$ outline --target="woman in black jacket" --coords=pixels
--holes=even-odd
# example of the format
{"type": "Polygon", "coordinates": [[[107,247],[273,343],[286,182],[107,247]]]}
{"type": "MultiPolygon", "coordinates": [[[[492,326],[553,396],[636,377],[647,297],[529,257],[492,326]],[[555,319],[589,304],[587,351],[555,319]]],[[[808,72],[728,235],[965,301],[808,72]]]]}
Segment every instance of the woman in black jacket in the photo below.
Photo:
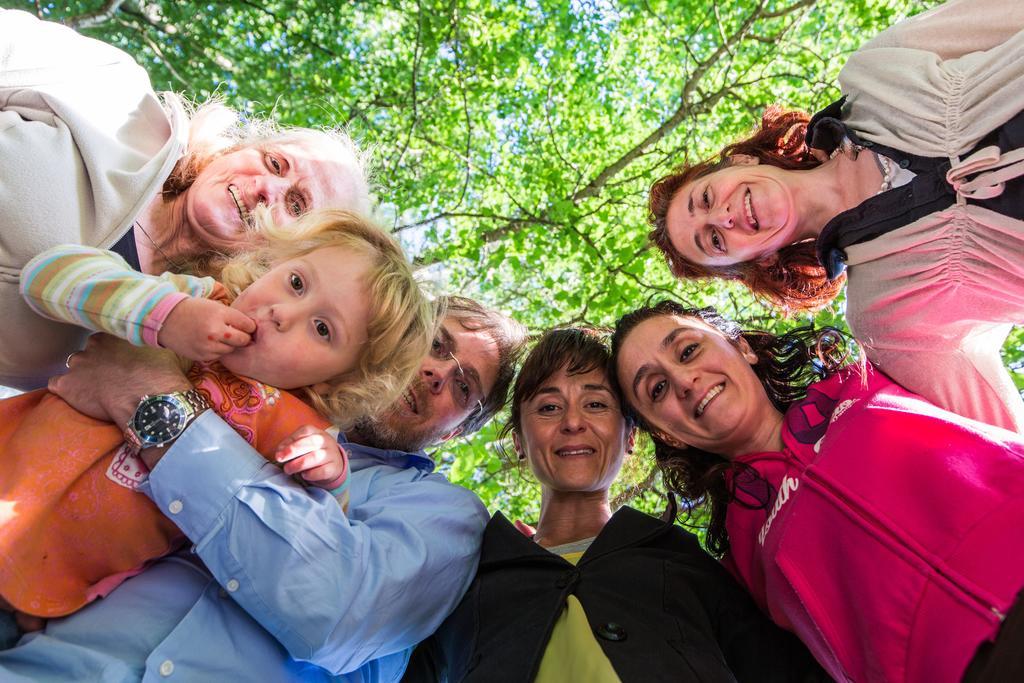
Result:
{"type": "Polygon", "coordinates": [[[586,681],[596,683],[623,681],[810,681],[824,676],[796,638],[772,625],[720,565],[702,550],[694,536],[678,527],[626,507],[612,514],[608,491],[633,445],[634,430],[623,416],[607,375],[608,348],[594,333],[577,328],[546,332],[527,358],[515,384],[509,427],[518,457],[525,460],[542,485],[541,515],[533,535],[526,534],[497,512],[485,531],[478,575],[464,599],[431,640],[419,646],[404,680],[498,681],[586,681]]]}

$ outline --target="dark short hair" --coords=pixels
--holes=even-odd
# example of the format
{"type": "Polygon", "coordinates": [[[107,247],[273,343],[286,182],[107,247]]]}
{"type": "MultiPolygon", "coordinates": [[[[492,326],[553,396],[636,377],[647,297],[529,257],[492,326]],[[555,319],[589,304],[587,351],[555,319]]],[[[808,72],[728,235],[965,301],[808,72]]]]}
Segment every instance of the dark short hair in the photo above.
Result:
{"type": "Polygon", "coordinates": [[[610,378],[619,393],[624,412],[633,416],[639,426],[651,436],[657,462],[667,488],[695,504],[689,509],[704,507],[708,510],[707,539],[708,549],[717,554],[724,553],[729,547],[725,524],[727,504],[737,499],[736,491],[726,485],[726,471],[734,471],[736,486],[743,486],[744,501],[755,500],[766,506],[770,500],[767,483],[748,467],[728,461],[719,455],[692,447],[676,448],[658,439],[649,425],[630,403],[619,387],[616,365],[626,337],[641,323],[652,318],[673,315],[698,319],[719,331],[736,346],[743,338],[757,357],[753,368],[775,408],[784,413],[793,402],[804,398],[808,384],[829,376],[848,363],[852,355],[848,337],[838,329],[830,327],[816,329],[810,326],[796,328],[782,335],[776,335],[765,331],[745,330],[735,322],[724,317],[713,308],[690,308],[676,301],[667,299],[624,315],[617,323],[611,341],[610,378]]]}
{"type": "MultiPolygon", "coordinates": [[[[606,340],[610,330],[585,327],[549,329],[538,340],[526,357],[516,378],[511,398],[510,417],[501,434],[504,443],[513,432],[520,433],[522,421],[521,406],[536,396],[549,378],[564,369],[568,376],[588,373],[596,369],[608,374],[610,355],[606,340]]],[[[627,417],[627,425],[632,426],[632,420],[627,417]]]]}
{"type": "Polygon", "coordinates": [[[482,402],[482,410],[462,424],[462,432],[465,436],[476,431],[490,420],[505,404],[510,386],[515,373],[515,365],[521,355],[527,341],[527,330],[522,324],[499,312],[485,307],[473,299],[456,295],[441,297],[438,303],[444,317],[456,320],[462,328],[468,331],[486,333],[497,346],[499,365],[494,385],[482,402]]]}

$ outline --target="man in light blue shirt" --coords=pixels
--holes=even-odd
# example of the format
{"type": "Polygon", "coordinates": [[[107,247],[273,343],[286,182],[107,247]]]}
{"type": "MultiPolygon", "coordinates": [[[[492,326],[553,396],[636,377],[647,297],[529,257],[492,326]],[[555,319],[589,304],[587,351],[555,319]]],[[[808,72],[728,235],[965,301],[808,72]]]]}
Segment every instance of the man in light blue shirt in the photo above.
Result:
{"type": "MultiPolygon", "coordinates": [[[[16,647],[0,652],[0,681],[16,681],[398,681],[405,668],[411,647],[434,631],[462,597],[475,571],[480,538],[489,516],[475,495],[433,474],[434,463],[421,448],[480,427],[503,404],[523,335],[521,326],[467,299],[451,296],[446,318],[418,377],[386,416],[359,425],[340,441],[350,457],[348,515],[327,491],[303,488],[258,454],[211,410],[201,414],[169,448],[142,451],[152,471],[143,491],[192,539],[192,550],[164,559],[74,615],[50,621],[43,631],[25,636],[16,647]]],[[[108,337],[98,337],[71,362],[72,372],[51,383],[52,389],[80,410],[125,424],[144,393],[180,391],[188,386],[174,364],[108,337]]]]}

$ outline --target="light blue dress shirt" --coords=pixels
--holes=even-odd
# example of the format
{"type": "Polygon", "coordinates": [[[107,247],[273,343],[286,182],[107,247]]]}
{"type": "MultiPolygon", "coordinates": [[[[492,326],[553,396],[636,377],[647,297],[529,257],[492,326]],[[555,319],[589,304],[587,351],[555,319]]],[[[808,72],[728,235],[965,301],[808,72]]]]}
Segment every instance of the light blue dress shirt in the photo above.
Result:
{"type": "Polygon", "coordinates": [[[404,671],[411,647],[434,631],[461,598],[475,574],[480,541],[489,516],[476,495],[433,473],[434,464],[426,455],[376,449],[341,441],[350,458],[350,501],[347,517],[327,491],[303,488],[264,459],[212,412],[202,415],[157,464],[143,488],[167,516],[176,522],[194,543],[192,551],[166,558],[74,615],[50,621],[44,631],[24,637],[16,647],[0,652],[0,681],[300,681],[341,680],[355,683],[398,680],[404,671]]]}

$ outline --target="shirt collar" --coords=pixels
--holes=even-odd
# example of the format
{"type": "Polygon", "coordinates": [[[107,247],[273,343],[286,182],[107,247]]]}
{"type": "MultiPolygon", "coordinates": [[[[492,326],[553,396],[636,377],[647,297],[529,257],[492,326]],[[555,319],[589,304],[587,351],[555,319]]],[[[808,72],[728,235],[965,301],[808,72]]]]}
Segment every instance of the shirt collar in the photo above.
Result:
{"type": "Polygon", "coordinates": [[[338,442],[344,447],[349,456],[350,461],[358,459],[368,459],[402,469],[415,468],[428,474],[434,471],[436,463],[422,450],[413,452],[391,449],[382,449],[349,441],[344,433],[339,433],[338,442]]]}

